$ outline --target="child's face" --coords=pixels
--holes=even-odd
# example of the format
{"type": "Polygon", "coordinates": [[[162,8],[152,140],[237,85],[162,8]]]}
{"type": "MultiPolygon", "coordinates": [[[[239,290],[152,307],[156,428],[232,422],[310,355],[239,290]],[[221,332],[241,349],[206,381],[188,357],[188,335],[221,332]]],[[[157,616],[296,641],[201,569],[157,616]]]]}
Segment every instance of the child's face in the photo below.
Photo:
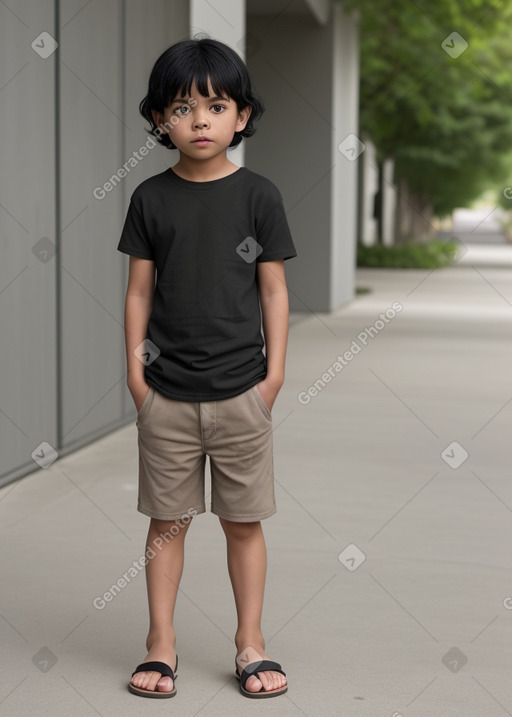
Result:
{"type": "Polygon", "coordinates": [[[153,116],[158,127],[164,132],[168,133],[172,141],[181,153],[195,159],[209,159],[225,151],[230,144],[236,131],[243,130],[250,116],[251,108],[248,107],[239,112],[236,102],[226,96],[221,97],[216,95],[209,80],[208,84],[209,98],[200,94],[194,82],[189,96],[174,98],[170,106],[165,109],[163,114],[153,111],[153,116]],[[199,137],[206,138],[206,141],[198,141],[199,137]]]}

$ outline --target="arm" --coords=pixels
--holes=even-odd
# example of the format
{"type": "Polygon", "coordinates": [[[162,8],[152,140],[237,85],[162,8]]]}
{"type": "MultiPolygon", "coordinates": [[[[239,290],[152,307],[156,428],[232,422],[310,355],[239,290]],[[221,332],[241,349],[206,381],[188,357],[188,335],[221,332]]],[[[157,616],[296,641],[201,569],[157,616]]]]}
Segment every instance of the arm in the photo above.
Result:
{"type": "Polygon", "coordinates": [[[263,330],[266,348],[267,368],[267,377],[258,384],[258,389],[270,410],[284,382],[286,353],[288,334],[289,315],[288,294],[286,284],[284,268],[284,259],[266,262],[259,262],[257,266],[260,302],[261,306],[263,330]]]}
{"type": "Polygon", "coordinates": [[[145,365],[134,355],[134,349],[144,341],[146,337],[148,323],[152,308],[155,279],[155,266],[153,261],[130,256],[129,275],[125,305],[125,335],[127,366],[127,384],[134,400],[138,412],[148,392],[148,387],[145,381],[144,374],[145,365]]]}

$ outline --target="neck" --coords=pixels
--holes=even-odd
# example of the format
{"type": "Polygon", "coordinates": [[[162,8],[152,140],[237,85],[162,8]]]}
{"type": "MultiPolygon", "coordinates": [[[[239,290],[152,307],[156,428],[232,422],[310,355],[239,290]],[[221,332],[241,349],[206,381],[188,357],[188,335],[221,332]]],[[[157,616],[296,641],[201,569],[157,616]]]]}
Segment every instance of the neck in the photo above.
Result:
{"type": "Polygon", "coordinates": [[[171,168],[175,173],[182,178],[191,181],[203,182],[218,179],[237,171],[239,167],[231,162],[224,156],[214,157],[209,160],[196,160],[180,154],[180,160],[171,168]]]}

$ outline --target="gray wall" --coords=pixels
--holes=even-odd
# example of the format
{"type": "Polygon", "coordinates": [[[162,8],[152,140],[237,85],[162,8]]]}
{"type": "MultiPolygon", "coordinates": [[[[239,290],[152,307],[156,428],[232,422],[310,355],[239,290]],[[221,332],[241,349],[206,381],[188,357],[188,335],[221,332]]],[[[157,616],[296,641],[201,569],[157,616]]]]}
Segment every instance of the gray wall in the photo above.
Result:
{"type": "MultiPolygon", "coordinates": [[[[299,3],[286,5],[282,13],[261,14],[257,5],[250,6],[256,11],[248,16],[247,29],[250,39],[246,60],[253,77],[256,91],[261,94],[267,109],[254,136],[248,140],[246,147],[246,164],[252,169],[269,177],[281,191],[299,257],[285,264],[290,300],[290,309],[299,312],[329,312],[354,297],[355,254],[357,223],[357,162],[347,160],[337,147],[349,134],[358,132],[358,22],[344,14],[339,3],[334,4],[325,24],[321,23],[299,3]]],[[[318,3],[318,16],[325,12],[324,3],[318,3]]]]}
{"type": "MultiPolygon", "coordinates": [[[[44,441],[62,455],[135,418],[133,402],[127,389],[123,322],[128,257],[115,250],[131,192],[139,182],[176,161],[176,156],[160,147],[154,148],[126,178],[100,201],[92,195],[95,188],[104,184],[148,138],[136,106],[144,94],[148,73],[156,57],[171,43],[189,35],[189,3],[152,0],[150,13],[145,0],[94,0],[85,6],[83,0],[21,0],[0,6],[1,61],[0,66],[0,230],[2,257],[0,280],[0,323],[2,331],[2,370],[0,416],[1,485],[39,468],[30,455],[44,441]],[[59,51],[43,59],[30,45],[44,30],[59,40],[59,51]],[[51,247],[56,245],[57,253],[51,257],[51,247]]],[[[38,42],[42,53],[49,47],[44,39],[38,42]]]]}
{"type": "Polygon", "coordinates": [[[248,50],[246,60],[254,79],[255,89],[263,97],[266,110],[255,134],[246,144],[246,163],[252,170],[265,175],[276,184],[282,193],[289,222],[299,256],[285,263],[291,310],[299,311],[327,307],[329,300],[329,251],[330,235],[331,131],[330,60],[331,46],[328,27],[319,25],[310,15],[249,15],[247,28],[252,38],[252,51],[248,50]],[[329,75],[322,77],[318,67],[325,67],[329,75]]]}
{"type": "Polygon", "coordinates": [[[55,445],[57,438],[57,409],[56,400],[58,381],[56,346],[56,257],[51,258],[52,244],[56,239],[55,142],[55,55],[43,60],[31,47],[32,42],[44,29],[53,32],[55,21],[54,1],[46,0],[18,3],[14,13],[0,3],[0,33],[1,47],[0,78],[0,167],[0,234],[2,254],[0,269],[1,384],[0,399],[0,436],[1,476],[8,476],[27,472],[36,466],[29,454],[43,440],[55,445]]]}
{"type": "Polygon", "coordinates": [[[120,289],[123,277],[122,265],[112,248],[119,226],[123,205],[121,191],[113,192],[103,201],[94,200],[91,190],[111,176],[121,163],[125,122],[123,108],[123,21],[121,0],[110,0],[106,3],[93,2],[76,15],[84,3],[80,0],[61,2],[60,85],[59,101],[60,123],[60,256],[59,261],[60,299],[58,306],[60,317],[60,340],[59,393],[62,416],[60,442],[61,448],[72,448],[99,434],[119,419],[122,390],[122,326],[120,308],[120,289]]]}

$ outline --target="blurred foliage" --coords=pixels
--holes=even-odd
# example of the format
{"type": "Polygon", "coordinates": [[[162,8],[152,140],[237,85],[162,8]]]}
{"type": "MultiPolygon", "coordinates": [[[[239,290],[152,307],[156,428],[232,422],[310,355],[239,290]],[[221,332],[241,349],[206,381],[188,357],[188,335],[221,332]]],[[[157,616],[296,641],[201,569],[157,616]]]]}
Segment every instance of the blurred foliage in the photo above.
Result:
{"type": "Polygon", "coordinates": [[[411,243],[390,247],[379,244],[371,246],[358,245],[357,256],[357,266],[364,267],[407,268],[419,268],[434,269],[446,266],[452,263],[457,251],[457,242],[436,240],[423,243],[411,243]]]}
{"type": "Polygon", "coordinates": [[[395,158],[396,177],[406,179],[412,192],[432,203],[435,214],[442,216],[459,206],[466,206],[488,186],[507,185],[512,143],[512,3],[507,0],[488,1],[480,0],[343,0],[345,8],[359,10],[361,52],[360,131],[376,144],[379,159],[395,158]],[[469,45],[458,58],[453,58],[442,49],[441,44],[453,32],[457,32],[469,45]]]}

